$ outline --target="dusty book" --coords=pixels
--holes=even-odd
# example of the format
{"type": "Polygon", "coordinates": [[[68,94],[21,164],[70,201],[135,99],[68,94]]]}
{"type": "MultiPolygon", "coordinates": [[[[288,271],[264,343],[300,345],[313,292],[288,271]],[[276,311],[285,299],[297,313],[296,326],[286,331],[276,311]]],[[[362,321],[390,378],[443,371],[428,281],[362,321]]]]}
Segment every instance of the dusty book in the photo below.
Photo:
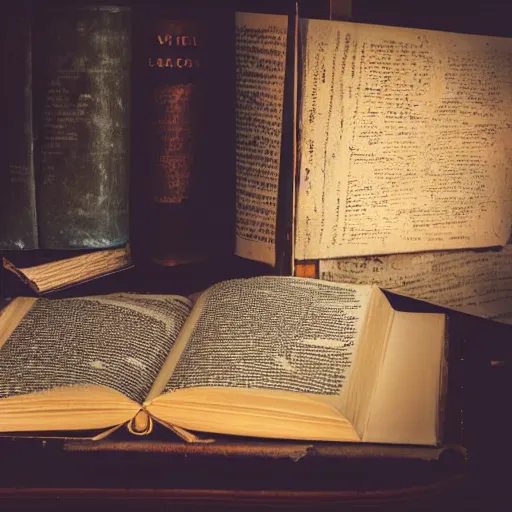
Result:
{"type": "Polygon", "coordinates": [[[10,130],[3,149],[0,173],[0,250],[43,249],[85,249],[118,247],[128,242],[129,123],[130,89],[130,9],[121,7],[107,6],[38,8],[34,3],[32,13],[22,10],[7,18],[1,67],[7,77],[2,107],[10,130]]]}
{"type": "Polygon", "coordinates": [[[226,147],[231,141],[225,128],[219,129],[219,118],[226,115],[226,104],[233,99],[234,93],[227,83],[233,59],[227,58],[219,59],[219,52],[228,52],[234,25],[232,18],[227,18],[215,10],[172,5],[138,5],[134,12],[135,20],[132,33],[133,58],[132,63],[133,74],[132,145],[134,172],[132,238],[135,248],[135,257],[142,263],[148,261],[168,266],[205,260],[214,247],[227,247],[224,225],[230,227],[229,222],[220,223],[225,203],[233,203],[230,187],[226,187],[227,174],[233,182],[232,169],[225,161],[226,147]],[[217,168],[212,173],[212,161],[217,168]]]}
{"type": "Polygon", "coordinates": [[[291,277],[259,277],[219,282],[203,292],[194,304],[189,298],[177,296],[122,294],[65,299],[17,298],[0,315],[0,432],[77,431],[91,429],[110,429],[125,424],[133,433],[148,434],[154,421],[181,433],[204,432],[272,438],[437,445],[442,439],[442,416],[446,379],[445,338],[445,314],[396,312],[378,287],[348,285],[291,277]]]}
{"type": "Polygon", "coordinates": [[[12,128],[5,142],[0,173],[0,250],[43,249],[100,249],[123,246],[130,237],[134,258],[140,255],[166,266],[205,259],[218,250],[275,265],[278,224],[278,190],[281,173],[282,140],[290,135],[283,131],[286,69],[290,56],[288,15],[237,13],[232,9],[196,9],[172,6],[36,7],[32,14],[9,15],[1,64],[9,79],[5,85],[5,99],[0,105],[12,128]]]}

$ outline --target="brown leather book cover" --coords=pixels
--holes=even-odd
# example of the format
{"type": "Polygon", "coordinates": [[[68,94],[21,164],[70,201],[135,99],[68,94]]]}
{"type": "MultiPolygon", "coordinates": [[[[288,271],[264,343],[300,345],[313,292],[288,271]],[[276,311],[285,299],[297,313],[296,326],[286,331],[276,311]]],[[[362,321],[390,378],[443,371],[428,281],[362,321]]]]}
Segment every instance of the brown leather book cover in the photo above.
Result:
{"type": "Polygon", "coordinates": [[[133,214],[132,219],[133,231],[132,246],[136,259],[168,266],[205,260],[215,247],[223,247],[226,252],[232,250],[226,232],[232,233],[228,222],[221,221],[234,206],[234,196],[229,192],[234,186],[232,169],[224,160],[232,149],[233,135],[230,131],[234,125],[229,121],[234,112],[226,103],[234,80],[224,70],[234,65],[227,31],[233,30],[233,20],[220,14],[215,9],[170,6],[154,8],[148,6],[134,10],[133,55],[133,125],[132,135],[134,158],[133,214]]]}

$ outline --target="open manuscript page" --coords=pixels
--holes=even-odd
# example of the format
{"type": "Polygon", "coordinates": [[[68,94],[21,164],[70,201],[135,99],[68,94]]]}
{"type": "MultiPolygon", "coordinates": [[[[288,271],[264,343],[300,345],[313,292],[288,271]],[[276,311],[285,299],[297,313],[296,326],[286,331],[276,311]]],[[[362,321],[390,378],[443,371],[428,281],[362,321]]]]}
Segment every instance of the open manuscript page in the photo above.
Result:
{"type": "Polygon", "coordinates": [[[512,39],[317,20],[303,20],[301,27],[303,39],[302,102],[299,106],[300,178],[298,197],[296,259],[310,259],[505,245],[511,228],[512,128],[512,39]]]}
{"type": "Polygon", "coordinates": [[[320,278],[325,280],[345,283],[374,284],[398,293],[464,312],[512,324],[512,245],[506,245],[501,251],[442,251],[438,252],[346,258],[335,260],[321,260],[319,270],[320,278]]]}
{"type": "Polygon", "coordinates": [[[307,279],[280,277],[259,277],[250,279],[239,279],[218,283],[204,293],[194,307],[161,373],[167,380],[156,382],[149,396],[149,400],[163,393],[187,388],[202,387],[252,389],[306,394],[335,406],[340,404],[340,397],[350,374],[371,294],[371,286],[344,286],[307,279]]]}
{"type": "Polygon", "coordinates": [[[240,256],[275,265],[275,245],[277,214],[278,188],[280,165],[286,55],[286,45],[288,21],[287,16],[237,13],[236,18],[236,240],[235,253],[240,256]]]}
{"type": "Polygon", "coordinates": [[[118,391],[136,403],[142,403],[176,339],[191,309],[191,302],[184,297],[170,296],[125,294],[109,295],[56,300],[44,299],[17,299],[7,307],[16,307],[16,301],[32,300],[33,304],[18,325],[2,340],[2,323],[0,323],[0,399],[73,386],[104,386],[118,391]]]}

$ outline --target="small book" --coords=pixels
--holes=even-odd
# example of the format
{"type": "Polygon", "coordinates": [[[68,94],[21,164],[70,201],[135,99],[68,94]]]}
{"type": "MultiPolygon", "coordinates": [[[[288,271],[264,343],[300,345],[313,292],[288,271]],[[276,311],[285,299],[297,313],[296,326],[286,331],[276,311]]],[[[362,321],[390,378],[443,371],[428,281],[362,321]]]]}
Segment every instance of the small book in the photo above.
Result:
{"type": "Polygon", "coordinates": [[[0,432],[83,431],[93,429],[110,429],[126,424],[132,433],[148,434],[154,421],[185,434],[191,431],[270,438],[435,445],[442,441],[442,414],[446,380],[445,335],[445,314],[394,311],[383,292],[376,286],[348,285],[301,278],[268,276],[219,282],[202,293],[194,304],[188,297],[126,293],[65,299],[17,298],[9,304],[0,316],[0,432]]]}
{"type": "Polygon", "coordinates": [[[39,294],[43,294],[77,285],[127,268],[132,267],[129,245],[124,247],[91,252],[72,257],[28,267],[20,267],[4,257],[3,263],[4,268],[15,274],[34,291],[39,294]]]}

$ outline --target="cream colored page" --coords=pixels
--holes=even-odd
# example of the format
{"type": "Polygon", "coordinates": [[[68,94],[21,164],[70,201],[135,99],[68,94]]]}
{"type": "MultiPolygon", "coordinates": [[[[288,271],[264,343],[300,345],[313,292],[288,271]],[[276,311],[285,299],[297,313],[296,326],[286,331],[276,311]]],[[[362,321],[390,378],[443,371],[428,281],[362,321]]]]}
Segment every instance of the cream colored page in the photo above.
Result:
{"type": "Polygon", "coordinates": [[[512,325],[512,313],[510,313],[505,315],[493,318],[493,319],[502,323],[504,323],[512,325]]]}
{"type": "MultiPolygon", "coordinates": [[[[191,309],[190,301],[183,297],[123,293],[100,296],[80,297],[65,299],[37,299],[3,344],[0,351],[0,399],[43,391],[60,387],[92,385],[109,387],[123,394],[135,402],[142,403],[173,345],[191,309]]],[[[27,301],[32,299],[16,299],[6,310],[5,315],[21,300],[27,301]]],[[[0,316],[0,341],[2,336],[1,324],[4,313],[0,316]]]]}
{"type": "Polygon", "coordinates": [[[4,309],[0,310],[0,349],[1,349],[12,333],[30,310],[37,300],[38,299],[26,297],[18,297],[8,304],[4,309]]]}
{"type": "Polygon", "coordinates": [[[372,401],[369,419],[362,439],[369,442],[419,444],[438,444],[436,439],[440,393],[440,372],[445,340],[444,332],[445,316],[441,315],[395,312],[392,330],[387,346],[385,358],[379,374],[377,386],[372,401]]]}
{"type": "Polygon", "coordinates": [[[202,293],[193,301],[194,305],[191,311],[182,327],[174,344],[168,354],[166,359],[152,385],[144,401],[144,405],[149,405],[151,401],[163,393],[180,359],[195,328],[208,296],[208,289],[202,293]]]}
{"type": "Polygon", "coordinates": [[[510,232],[511,222],[512,112],[512,39],[468,35],[317,20],[303,20],[304,39],[302,101],[299,107],[300,174],[296,242],[296,258],[307,259],[505,245],[510,232]]]}
{"type": "Polygon", "coordinates": [[[275,265],[275,245],[282,128],[286,52],[287,16],[237,13],[236,18],[236,206],[236,240],[235,253],[240,256],[275,265]]]}
{"type": "Polygon", "coordinates": [[[201,296],[184,326],[146,401],[150,401],[161,393],[190,388],[224,388],[255,389],[296,393],[306,395],[332,405],[337,405],[344,385],[348,381],[370,298],[371,287],[357,286],[342,286],[310,279],[266,276],[248,279],[236,279],[215,284],[201,296]]]}
{"type": "Polygon", "coordinates": [[[500,251],[449,251],[353,258],[320,261],[319,273],[321,278],[330,281],[357,284],[374,284],[395,292],[468,313],[509,323],[512,316],[512,245],[508,245],[500,251]]]}

